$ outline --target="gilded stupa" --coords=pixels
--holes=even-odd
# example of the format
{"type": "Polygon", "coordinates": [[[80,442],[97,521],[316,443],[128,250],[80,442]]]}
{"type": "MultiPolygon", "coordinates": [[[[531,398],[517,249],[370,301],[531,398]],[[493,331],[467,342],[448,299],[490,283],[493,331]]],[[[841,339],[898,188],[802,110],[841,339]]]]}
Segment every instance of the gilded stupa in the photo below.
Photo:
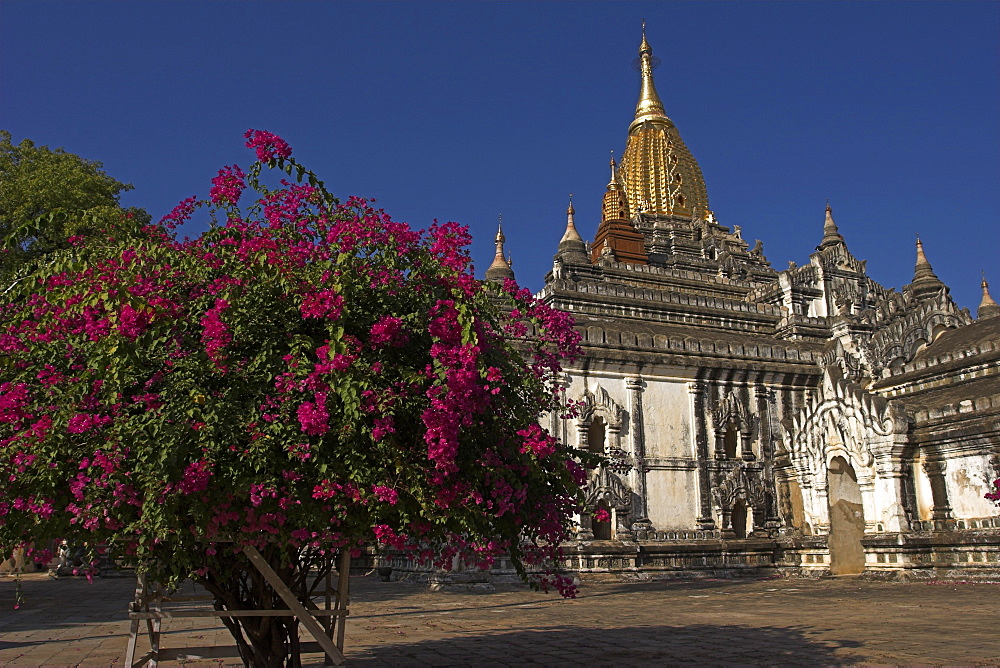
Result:
{"type": "Polygon", "coordinates": [[[751,249],[738,227],[729,228],[720,223],[709,208],[706,185],[699,165],[683,141],[674,123],[666,114],[653,79],[653,69],[657,63],[643,28],[637,63],[640,76],[640,90],[633,118],[629,126],[625,149],[619,164],[612,163],[611,176],[602,201],[602,216],[590,250],[591,262],[595,264],[613,262],[635,265],[647,265],[745,278],[755,283],[772,283],[776,273],[765,258],[759,241],[751,249]]]}
{"type": "Polygon", "coordinates": [[[632,212],[664,216],[679,216],[687,218],[705,218],[709,212],[707,191],[700,167],[684,143],[675,125],[667,115],[654,83],[653,70],[657,63],[646,37],[644,24],[638,61],[641,77],[640,93],[633,120],[629,127],[626,148],[621,160],[620,177],[632,212]]]}

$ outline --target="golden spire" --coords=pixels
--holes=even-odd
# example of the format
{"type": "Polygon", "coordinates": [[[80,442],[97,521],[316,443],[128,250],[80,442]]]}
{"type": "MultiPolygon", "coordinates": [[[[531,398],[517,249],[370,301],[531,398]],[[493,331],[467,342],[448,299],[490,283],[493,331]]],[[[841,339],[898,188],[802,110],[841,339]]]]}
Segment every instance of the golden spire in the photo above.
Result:
{"type": "Polygon", "coordinates": [[[509,262],[504,256],[504,244],[506,240],[502,230],[502,213],[499,217],[498,230],[495,239],[495,257],[490,267],[486,270],[485,277],[488,281],[502,282],[507,278],[514,279],[514,274],[509,262]]]}
{"type": "Polygon", "coordinates": [[[646,39],[645,30],[645,20],[642,24],[642,39],[639,49],[639,65],[641,76],[641,83],[640,94],[633,123],[640,122],[650,117],[662,119],[666,118],[663,105],[657,93],[653,79],[652,71],[656,63],[652,53],[652,49],[646,39]]]}
{"type": "Polygon", "coordinates": [[[641,78],[640,94],[634,118],[629,127],[627,144],[618,167],[618,182],[627,195],[630,210],[653,215],[669,215],[692,219],[702,218],[709,210],[707,192],[700,168],[681,138],[674,124],[666,115],[654,84],[652,71],[658,63],[647,40],[644,25],[637,63],[641,78]]]}
{"type": "Polygon", "coordinates": [[[983,293],[982,299],[977,310],[977,319],[981,320],[984,319],[1000,316],[1000,305],[991,296],[988,289],[988,284],[986,280],[984,270],[981,285],[983,293]]]}
{"type": "Polygon", "coordinates": [[[611,176],[602,201],[602,216],[592,249],[591,262],[595,263],[603,258],[608,257],[616,261],[631,264],[648,264],[648,256],[645,250],[644,237],[629,221],[630,209],[627,195],[620,182],[613,156],[610,162],[611,176]]]}
{"type": "Polygon", "coordinates": [[[603,199],[602,212],[602,221],[617,220],[628,221],[630,217],[630,209],[627,197],[621,186],[616,168],[616,164],[612,152],[612,157],[610,163],[611,176],[603,199]]]}

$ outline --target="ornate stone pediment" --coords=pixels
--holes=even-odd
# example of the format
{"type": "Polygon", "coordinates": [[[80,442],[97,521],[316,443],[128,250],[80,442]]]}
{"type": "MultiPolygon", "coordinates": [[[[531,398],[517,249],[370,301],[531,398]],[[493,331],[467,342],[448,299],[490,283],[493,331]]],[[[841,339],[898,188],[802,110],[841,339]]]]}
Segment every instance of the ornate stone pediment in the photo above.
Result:
{"type": "Polygon", "coordinates": [[[724,395],[719,403],[712,412],[712,416],[716,429],[723,429],[731,422],[735,423],[741,431],[748,431],[752,428],[753,416],[734,390],[724,395]]]}
{"type": "Polygon", "coordinates": [[[589,481],[585,489],[585,507],[589,509],[595,508],[600,501],[606,501],[609,506],[617,510],[630,510],[632,502],[632,491],[618,476],[606,467],[600,467],[592,473],[589,481]]]}
{"type": "Polygon", "coordinates": [[[589,423],[595,418],[595,412],[602,413],[607,420],[609,426],[620,427],[625,419],[626,411],[616,402],[610,396],[604,388],[596,384],[594,390],[585,390],[580,413],[580,420],[584,423],[589,423]]]}
{"type": "Polygon", "coordinates": [[[902,406],[879,397],[840,377],[835,366],[826,370],[818,396],[809,399],[806,406],[793,418],[791,437],[789,443],[789,455],[800,475],[807,477],[825,469],[828,451],[838,449],[849,455],[855,464],[872,470],[875,457],[883,448],[896,446],[896,435],[906,434],[908,421],[902,406]]]}
{"type": "Polygon", "coordinates": [[[765,494],[767,489],[759,469],[748,470],[745,466],[741,465],[733,468],[726,476],[720,484],[713,488],[713,493],[717,506],[724,508],[731,508],[741,497],[750,507],[762,507],[765,503],[765,494]]]}
{"type": "Polygon", "coordinates": [[[874,358],[873,365],[877,370],[894,367],[910,361],[923,345],[931,343],[940,331],[969,324],[972,320],[968,312],[958,308],[949,295],[943,291],[934,298],[921,303],[897,294],[876,312],[877,329],[871,338],[871,346],[874,358]]]}
{"type": "Polygon", "coordinates": [[[822,365],[826,367],[837,366],[842,376],[859,385],[864,385],[866,377],[870,378],[873,373],[870,361],[871,349],[867,343],[855,340],[849,341],[855,350],[848,350],[841,339],[835,339],[833,345],[829,345],[822,358],[822,365]]]}

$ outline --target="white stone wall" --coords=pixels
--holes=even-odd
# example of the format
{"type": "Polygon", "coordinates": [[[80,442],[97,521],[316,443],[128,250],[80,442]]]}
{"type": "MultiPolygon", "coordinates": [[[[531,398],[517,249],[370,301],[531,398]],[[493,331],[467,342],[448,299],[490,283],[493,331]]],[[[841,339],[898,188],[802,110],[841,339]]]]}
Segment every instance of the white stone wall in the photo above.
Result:
{"type": "Polygon", "coordinates": [[[643,396],[646,454],[647,458],[696,458],[693,430],[691,422],[691,398],[686,381],[680,379],[658,378],[645,378],[646,386],[643,396]]]}
{"type": "MultiPolygon", "coordinates": [[[[699,494],[692,406],[687,379],[668,376],[643,376],[642,406],[645,455],[648,470],[645,474],[648,518],[657,529],[692,529],[696,527],[699,507],[699,494]]],[[[585,376],[581,371],[571,369],[567,371],[566,396],[575,401],[583,401],[588,391],[594,396],[602,390],[613,405],[609,411],[598,405],[594,414],[603,417],[608,427],[606,434],[606,448],[618,446],[631,454],[634,442],[633,403],[627,380],[636,374],[607,372],[588,372],[585,376]],[[618,430],[614,428],[614,409],[620,409],[625,415],[618,430]]],[[[576,418],[557,426],[561,437],[574,446],[583,447],[583,419],[576,418]]],[[[623,479],[636,491],[639,471],[634,471],[623,479]]],[[[554,424],[550,417],[546,425],[551,428],[554,424]]]]}
{"type": "Polygon", "coordinates": [[[671,470],[653,469],[647,473],[647,486],[649,519],[658,530],[684,529],[689,530],[695,528],[698,515],[698,504],[699,494],[696,468],[687,470],[671,470]]]}
{"type": "Polygon", "coordinates": [[[945,472],[949,501],[955,519],[991,517],[1000,514],[1000,509],[991,501],[984,498],[985,493],[993,491],[992,481],[995,477],[987,455],[971,455],[949,458],[945,472]]]}

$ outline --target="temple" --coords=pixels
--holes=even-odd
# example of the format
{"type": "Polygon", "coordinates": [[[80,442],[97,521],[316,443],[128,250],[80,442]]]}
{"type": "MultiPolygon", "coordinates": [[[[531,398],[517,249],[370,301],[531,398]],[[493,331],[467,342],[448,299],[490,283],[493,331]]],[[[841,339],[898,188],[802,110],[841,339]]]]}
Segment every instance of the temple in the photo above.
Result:
{"type": "MultiPolygon", "coordinates": [[[[807,264],[777,271],[765,257],[761,241],[749,246],[739,226],[724,226],[712,212],[702,171],[666,112],[653,81],[654,56],[644,31],[639,49],[640,93],[619,163],[612,162],[592,243],[582,238],[571,200],[563,234],[539,298],[575,316],[585,354],[561,379],[567,398],[583,403],[579,416],[566,422],[553,413],[545,424],[564,441],[609,457],[611,465],[592,470],[580,530],[567,565],[579,571],[658,578],[687,573],[784,572],[881,576],[995,578],[1000,570],[1000,517],[994,504],[983,497],[1000,473],[1000,306],[991,298],[984,275],[978,319],[956,305],[917,238],[913,279],[899,291],[882,286],[866,274],[866,262],[853,256],[830,207],[816,212],[816,247],[807,264]]],[[[513,275],[500,232],[487,280],[502,280],[513,275]]]]}

